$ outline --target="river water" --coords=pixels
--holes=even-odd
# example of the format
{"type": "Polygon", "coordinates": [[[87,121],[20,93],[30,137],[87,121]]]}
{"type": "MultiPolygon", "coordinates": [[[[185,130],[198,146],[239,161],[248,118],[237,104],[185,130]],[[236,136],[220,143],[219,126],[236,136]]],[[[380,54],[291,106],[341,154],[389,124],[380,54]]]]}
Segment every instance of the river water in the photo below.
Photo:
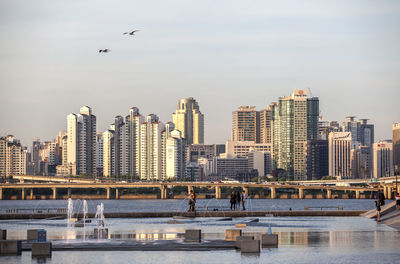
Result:
{"type": "MultiPolygon", "coordinates": [[[[400,263],[400,232],[373,220],[360,217],[261,217],[258,223],[249,224],[243,232],[265,232],[271,226],[272,232],[279,235],[279,248],[262,249],[260,255],[247,255],[235,250],[211,251],[89,251],[54,251],[51,258],[41,259],[31,259],[31,252],[25,251],[19,256],[0,257],[0,263],[93,263],[97,264],[106,263],[222,263],[346,263],[400,263]]],[[[144,241],[171,240],[182,241],[182,234],[187,229],[202,229],[203,240],[223,239],[226,229],[234,228],[235,224],[246,222],[250,218],[235,218],[231,221],[219,221],[215,218],[197,218],[190,220],[182,220],[180,224],[171,223],[172,218],[119,218],[106,220],[106,224],[109,229],[109,241],[120,241],[129,240],[144,241]]],[[[96,224],[94,221],[84,228],[66,228],[66,219],[43,219],[39,220],[14,220],[0,221],[0,228],[8,230],[8,239],[26,239],[26,229],[46,228],[48,237],[54,244],[78,241],[82,241],[84,232],[86,237],[91,235],[96,224]]],[[[365,210],[373,208],[372,200],[277,200],[249,200],[247,206],[253,210],[302,210],[306,206],[342,206],[344,210],[365,210]]],[[[178,211],[187,210],[187,200],[119,200],[107,200],[103,201],[93,200],[89,202],[89,209],[93,212],[97,204],[104,202],[105,212],[158,211],[178,211]]],[[[66,207],[67,201],[55,200],[57,201],[1,201],[0,206],[2,211],[6,208],[25,208],[66,207]]],[[[198,207],[228,207],[228,200],[198,200],[198,207]]],[[[80,210],[81,201],[75,201],[75,210],[80,210]]],[[[93,244],[96,240],[88,239],[93,244]]]]}

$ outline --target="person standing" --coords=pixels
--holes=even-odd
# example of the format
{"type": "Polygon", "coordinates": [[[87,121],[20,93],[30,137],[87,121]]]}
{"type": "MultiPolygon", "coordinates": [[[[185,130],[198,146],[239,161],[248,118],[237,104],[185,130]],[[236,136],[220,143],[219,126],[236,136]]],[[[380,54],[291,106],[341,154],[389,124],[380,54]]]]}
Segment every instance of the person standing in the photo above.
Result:
{"type": "Polygon", "coordinates": [[[246,194],[247,193],[243,190],[241,195],[242,209],[242,210],[246,210],[245,205],[245,200],[247,199],[246,194]]]}
{"type": "Polygon", "coordinates": [[[396,192],[395,201],[396,199],[396,209],[399,209],[400,207],[400,196],[398,192],[396,192]]]}
{"type": "Polygon", "coordinates": [[[381,221],[380,220],[380,215],[381,207],[379,202],[377,201],[375,201],[376,212],[377,216],[377,222],[381,221]]]}
{"type": "Polygon", "coordinates": [[[234,191],[233,191],[230,198],[231,210],[236,210],[236,196],[234,191]]]}
{"type": "Polygon", "coordinates": [[[188,198],[189,200],[189,211],[191,212],[195,212],[195,210],[196,196],[193,190],[190,190],[190,193],[188,198]]]}
{"type": "Polygon", "coordinates": [[[237,210],[240,210],[241,199],[241,195],[239,191],[237,192],[236,193],[236,204],[237,210]]]}

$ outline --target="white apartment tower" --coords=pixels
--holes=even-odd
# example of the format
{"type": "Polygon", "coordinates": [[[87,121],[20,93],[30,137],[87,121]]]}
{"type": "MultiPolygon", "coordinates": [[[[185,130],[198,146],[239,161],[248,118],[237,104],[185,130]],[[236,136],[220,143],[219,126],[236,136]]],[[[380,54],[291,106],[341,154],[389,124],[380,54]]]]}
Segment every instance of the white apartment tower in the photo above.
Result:
{"type": "Polygon", "coordinates": [[[188,145],[191,144],[204,144],[204,115],[200,111],[199,106],[195,99],[191,98],[180,99],[177,106],[177,110],[173,114],[173,121],[176,129],[182,132],[182,137],[186,140],[188,145]]]}
{"type": "Polygon", "coordinates": [[[136,107],[131,107],[129,113],[129,114],[126,118],[125,122],[127,127],[128,135],[128,140],[127,144],[128,148],[128,175],[136,176],[140,175],[140,127],[144,120],[143,116],[139,114],[139,109],[136,107]]]}
{"type": "Polygon", "coordinates": [[[68,164],[72,165],[73,169],[73,174],[77,175],[82,174],[92,175],[96,174],[96,116],[93,115],[90,107],[85,106],[80,109],[80,114],[69,114],[67,117],[67,158],[68,164]]]}
{"type": "Polygon", "coordinates": [[[185,154],[186,149],[184,141],[179,130],[173,130],[169,136],[166,141],[166,174],[164,180],[184,180],[185,178],[186,152],[185,154]]]}
{"type": "Polygon", "coordinates": [[[338,177],[342,179],[346,179],[351,178],[351,149],[352,137],[351,132],[330,132],[329,137],[329,175],[338,177]]]}
{"type": "Polygon", "coordinates": [[[162,174],[162,154],[161,133],[164,129],[164,125],[160,122],[158,116],[151,114],[147,116],[146,121],[141,124],[140,145],[140,158],[141,162],[140,167],[140,176],[142,180],[161,180],[162,174]]]}
{"type": "Polygon", "coordinates": [[[165,123],[165,127],[161,134],[162,140],[162,179],[166,179],[167,178],[166,169],[166,151],[167,139],[171,136],[171,132],[175,129],[175,127],[174,123],[170,122],[165,123]]]}
{"type": "Polygon", "coordinates": [[[102,164],[103,170],[103,176],[105,177],[109,177],[113,175],[114,169],[114,131],[110,129],[105,131],[102,135],[103,141],[103,166],[102,164]]]}
{"type": "Polygon", "coordinates": [[[387,177],[392,176],[394,175],[393,166],[393,148],[392,141],[390,140],[382,140],[384,141],[380,141],[373,144],[373,177],[376,178],[387,177]]]}

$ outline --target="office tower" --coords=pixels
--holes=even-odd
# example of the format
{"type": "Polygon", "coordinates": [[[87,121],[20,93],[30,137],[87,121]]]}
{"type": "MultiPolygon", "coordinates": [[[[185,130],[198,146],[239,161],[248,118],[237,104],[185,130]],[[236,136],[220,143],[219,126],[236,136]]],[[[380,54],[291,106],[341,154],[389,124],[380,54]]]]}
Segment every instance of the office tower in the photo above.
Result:
{"type": "Polygon", "coordinates": [[[181,132],[178,130],[173,130],[170,134],[166,141],[166,174],[164,180],[176,180],[180,181],[185,180],[186,150],[185,142],[181,135],[181,132]]]}
{"type": "Polygon", "coordinates": [[[171,132],[175,129],[175,127],[174,123],[170,122],[167,122],[165,125],[164,129],[161,133],[161,144],[162,168],[162,179],[167,179],[167,167],[166,163],[167,159],[167,151],[166,153],[167,145],[167,139],[171,136],[171,132]]]}
{"type": "Polygon", "coordinates": [[[88,175],[94,175],[96,168],[96,116],[93,115],[90,107],[85,106],[80,109],[80,114],[71,113],[67,117],[67,157],[68,163],[73,166],[73,175],[85,174],[88,175]]]}
{"type": "Polygon", "coordinates": [[[147,116],[146,121],[141,124],[140,147],[141,153],[140,176],[142,180],[161,180],[162,174],[162,154],[161,133],[164,128],[164,126],[159,120],[158,116],[151,114],[147,116]]]}
{"type": "Polygon", "coordinates": [[[278,102],[271,104],[273,120],[273,160],[275,169],[282,169],[286,171],[289,177],[295,180],[303,180],[307,179],[307,157],[306,153],[308,140],[317,139],[318,131],[319,105],[319,100],[317,97],[307,98],[307,94],[305,90],[295,90],[291,96],[280,97],[278,102]]]}
{"type": "Polygon", "coordinates": [[[372,148],[372,146],[374,142],[374,125],[372,124],[368,124],[368,119],[360,119],[360,140],[361,146],[366,146],[370,148],[372,148]]]}
{"type": "Polygon", "coordinates": [[[186,140],[187,144],[204,144],[204,115],[200,111],[199,106],[195,99],[191,98],[180,99],[177,106],[177,110],[173,114],[173,121],[176,129],[182,132],[182,137],[186,140]]]}
{"type": "Polygon", "coordinates": [[[259,142],[260,128],[259,124],[260,120],[260,115],[258,111],[256,111],[254,106],[240,106],[237,110],[232,113],[232,138],[231,136],[232,141],[248,141],[259,142]]]}
{"type": "Polygon", "coordinates": [[[351,147],[352,137],[351,132],[331,132],[329,135],[329,176],[334,176],[340,179],[347,179],[351,178],[351,162],[350,158],[351,152],[351,147]]]}
{"type": "Polygon", "coordinates": [[[214,157],[211,162],[212,174],[216,179],[221,179],[226,178],[235,179],[241,181],[250,181],[253,177],[257,177],[258,175],[257,171],[249,168],[248,158],[240,157],[228,158],[218,157],[214,157]]]}
{"type": "Polygon", "coordinates": [[[249,170],[257,170],[259,176],[263,176],[270,175],[272,170],[272,165],[271,167],[272,162],[271,157],[271,152],[267,151],[263,151],[251,150],[248,154],[248,160],[249,170]]]}
{"type": "Polygon", "coordinates": [[[114,137],[114,130],[112,129],[108,129],[110,130],[106,130],[102,135],[103,141],[103,176],[106,177],[114,176],[114,142],[115,144],[114,137]]]}
{"type": "Polygon", "coordinates": [[[199,181],[200,179],[200,169],[201,171],[199,164],[196,162],[188,162],[185,167],[185,181],[199,181]]]}
{"type": "Polygon", "coordinates": [[[392,141],[390,140],[383,140],[373,144],[373,178],[389,177],[394,175],[393,164],[393,148],[392,141]]]}
{"type": "Polygon", "coordinates": [[[329,176],[329,144],[328,139],[324,140],[318,139],[320,140],[309,140],[307,148],[307,180],[318,180],[325,176],[329,176]]]}
{"type": "Polygon", "coordinates": [[[40,175],[40,160],[39,153],[41,146],[40,141],[39,139],[35,139],[32,144],[31,158],[31,162],[32,162],[34,167],[33,171],[34,175],[40,175]]]}
{"type": "Polygon", "coordinates": [[[8,177],[14,175],[26,175],[27,150],[21,145],[20,141],[16,139],[11,135],[5,137],[0,137],[0,177],[8,177]]]}
{"type": "Polygon", "coordinates": [[[103,176],[103,133],[99,132],[97,133],[96,134],[96,175],[99,176],[103,176]]]}
{"type": "Polygon", "coordinates": [[[400,170],[400,122],[398,123],[394,123],[392,126],[392,138],[393,156],[393,165],[398,167],[398,170],[400,170]]]}
{"type": "Polygon", "coordinates": [[[338,122],[336,121],[319,121],[318,130],[318,139],[321,140],[328,140],[329,134],[331,132],[341,132],[341,127],[340,127],[338,122]]]}
{"type": "Polygon", "coordinates": [[[352,178],[357,179],[369,179],[371,178],[372,170],[372,148],[371,148],[367,146],[359,146],[354,149],[351,150],[351,164],[352,178]]]}
{"type": "Polygon", "coordinates": [[[129,170],[128,174],[132,176],[139,176],[140,172],[140,127],[144,120],[143,116],[139,113],[139,109],[136,107],[131,107],[128,116],[126,116],[125,120],[128,131],[128,154],[129,170]]]}
{"type": "Polygon", "coordinates": [[[196,161],[200,158],[206,158],[210,160],[211,159],[215,156],[215,145],[194,144],[193,144],[188,146],[187,147],[187,161],[190,162],[198,162],[196,161]]]}
{"type": "Polygon", "coordinates": [[[260,141],[256,143],[260,143],[271,144],[273,143],[272,138],[273,140],[272,113],[272,108],[269,104],[266,109],[259,111],[259,120],[260,120],[259,124],[260,128],[259,129],[260,136],[260,141]]]}

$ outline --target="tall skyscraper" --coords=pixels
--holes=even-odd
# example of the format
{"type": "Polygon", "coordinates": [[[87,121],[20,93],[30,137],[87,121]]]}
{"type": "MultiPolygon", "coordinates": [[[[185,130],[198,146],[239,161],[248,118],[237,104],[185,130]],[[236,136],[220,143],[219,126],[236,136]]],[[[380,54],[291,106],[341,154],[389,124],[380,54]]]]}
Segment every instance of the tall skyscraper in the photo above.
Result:
{"type": "Polygon", "coordinates": [[[260,129],[259,127],[260,135],[260,142],[256,142],[259,143],[271,144],[273,143],[273,139],[272,112],[272,108],[270,105],[266,107],[268,108],[263,110],[262,109],[259,113],[260,118],[260,129]]]}
{"type": "Polygon", "coordinates": [[[259,142],[259,112],[255,110],[255,106],[240,106],[237,110],[232,113],[232,141],[248,141],[259,142]]]}
{"type": "Polygon", "coordinates": [[[373,172],[374,170],[373,177],[376,178],[387,177],[392,176],[394,175],[393,166],[393,150],[392,141],[390,140],[383,140],[373,144],[373,172]]]}
{"type": "Polygon", "coordinates": [[[373,171],[372,170],[372,148],[371,148],[367,146],[359,146],[356,148],[351,150],[351,162],[352,178],[359,179],[370,179],[373,171]]]}
{"type": "Polygon", "coordinates": [[[372,148],[372,144],[374,143],[374,125],[372,124],[368,124],[368,119],[360,119],[360,121],[356,121],[355,117],[353,116],[350,116],[346,117],[346,122],[343,122],[342,131],[345,132],[351,132],[352,134],[352,148],[356,148],[358,145],[365,146],[372,148]]]}
{"type": "Polygon", "coordinates": [[[182,137],[186,140],[187,144],[204,144],[204,115],[200,111],[199,106],[195,99],[191,98],[187,98],[179,100],[177,107],[177,109],[173,115],[172,119],[176,129],[182,132],[182,137]]]}
{"type": "Polygon", "coordinates": [[[101,132],[97,132],[99,133],[96,133],[96,170],[97,176],[102,176],[103,174],[103,135],[101,132]]]}
{"type": "Polygon", "coordinates": [[[170,136],[171,138],[171,133],[175,128],[175,127],[174,123],[170,122],[167,122],[165,125],[164,129],[161,133],[162,142],[161,143],[161,149],[162,155],[161,153],[162,159],[162,179],[167,179],[167,151],[166,153],[167,145],[167,141],[170,136]]]}
{"type": "Polygon", "coordinates": [[[161,180],[162,174],[162,154],[161,133],[164,129],[164,125],[160,122],[158,116],[151,114],[147,116],[146,121],[141,124],[140,147],[141,153],[140,176],[142,180],[161,180]]]}
{"type": "Polygon", "coordinates": [[[307,148],[307,180],[318,180],[325,176],[329,176],[329,144],[328,139],[324,140],[318,139],[320,140],[309,140],[307,148]]]}
{"type": "Polygon", "coordinates": [[[329,176],[333,176],[338,177],[341,179],[347,179],[351,178],[351,147],[352,137],[351,132],[331,132],[329,135],[329,176]]]}
{"type": "Polygon", "coordinates": [[[400,122],[398,123],[394,123],[392,126],[392,136],[393,154],[393,165],[396,166],[396,165],[398,166],[398,170],[400,170],[400,122]]]}
{"type": "Polygon", "coordinates": [[[80,174],[94,175],[96,172],[96,116],[93,115],[90,107],[85,106],[80,109],[80,114],[71,114],[67,116],[67,157],[68,163],[73,166],[73,174],[79,175],[80,174]]]}
{"type": "Polygon", "coordinates": [[[307,146],[308,140],[312,140],[317,139],[318,131],[319,105],[319,99],[316,97],[308,98],[305,90],[295,90],[291,96],[280,97],[278,102],[271,105],[273,122],[273,151],[274,169],[284,169],[293,180],[307,180],[307,146]]]}
{"type": "Polygon", "coordinates": [[[115,117],[114,124],[114,151],[113,149],[114,155],[114,169],[113,174],[114,176],[118,176],[125,175],[126,173],[126,161],[127,163],[126,154],[126,127],[124,122],[123,117],[119,115],[115,117]]]}
{"type": "Polygon", "coordinates": [[[185,180],[185,175],[186,155],[185,151],[186,151],[185,143],[183,139],[179,130],[173,130],[170,134],[166,141],[166,171],[165,180],[181,180],[179,181],[185,180]]]}

